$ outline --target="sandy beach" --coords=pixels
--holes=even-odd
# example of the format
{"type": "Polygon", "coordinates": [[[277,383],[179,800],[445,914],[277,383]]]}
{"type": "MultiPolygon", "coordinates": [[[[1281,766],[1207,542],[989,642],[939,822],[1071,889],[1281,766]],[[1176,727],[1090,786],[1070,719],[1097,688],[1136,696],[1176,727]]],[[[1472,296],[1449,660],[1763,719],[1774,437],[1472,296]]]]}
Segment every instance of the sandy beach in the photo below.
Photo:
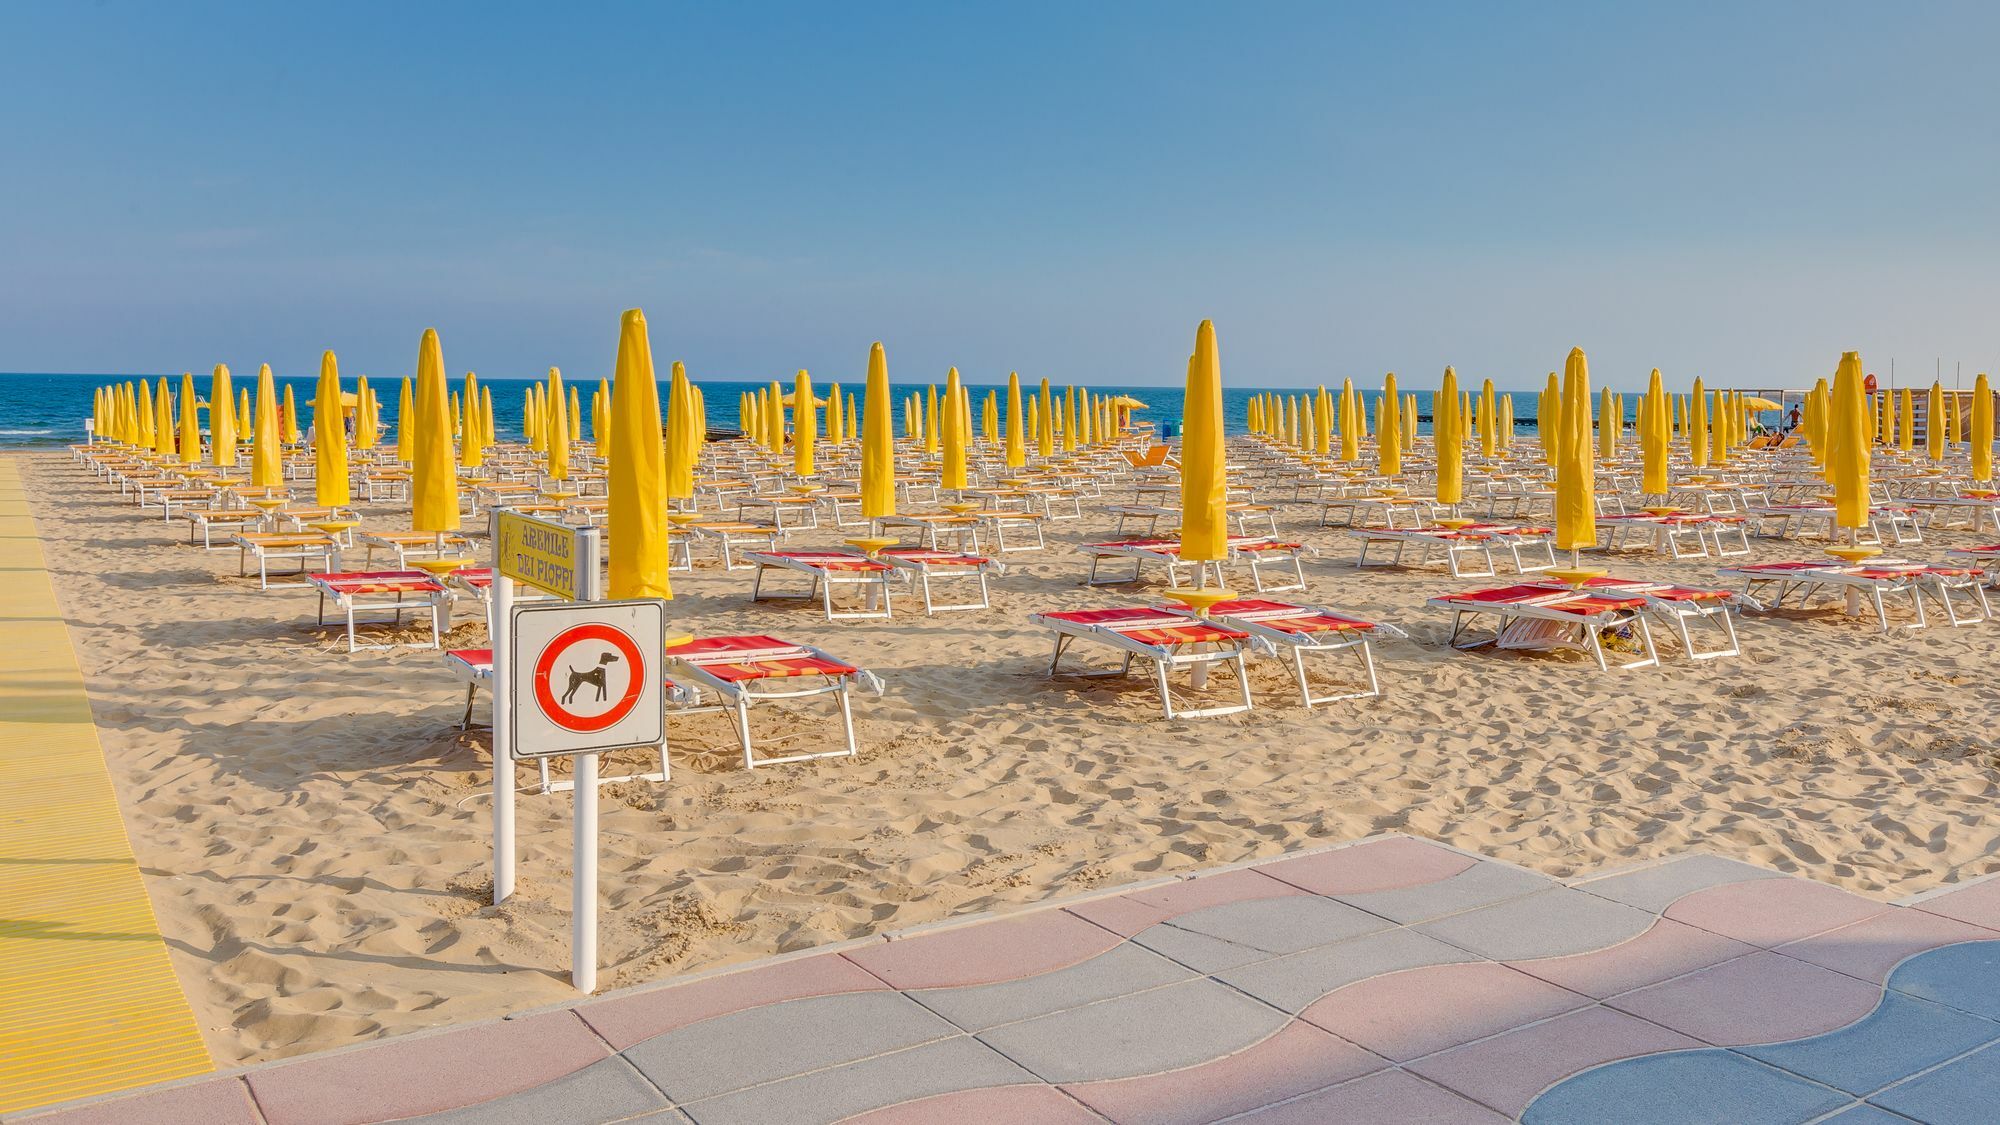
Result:
{"type": "MultiPolygon", "coordinates": [[[[1048,550],[1009,556],[990,611],[831,624],[803,604],[750,604],[748,573],[675,572],[674,624],[700,632],[768,632],[821,645],[881,675],[888,692],[857,707],[862,757],[745,772],[721,717],[670,718],[673,780],[609,785],[603,807],[602,987],[614,988],[894,929],[1388,831],[1431,837],[1558,876],[1699,847],[1888,898],[1995,870],[1995,741],[1983,724],[2000,700],[1990,674],[1990,625],[1881,633],[1832,611],[1751,616],[1741,659],[1603,674],[1577,656],[1455,652],[1426,596],[1462,585],[1439,570],[1353,569],[1353,542],[1298,503],[1280,507],[1280,528],[1322,549],[1307,565],[1311,600],[1405,629],[1377,643],[1384,697],[1303,711],[1276,661],[1252,663],[1259,706],[1247,716],[1165,722],[1146,684],[1047,678],[1048,635],[1024,622],[1030,612],[1131,602],[1138,589],[1089,590],[1074,543],[1106,537],[1105,516],[1052,524],[1048,550]]],[[[521,796],[521,889],[505,907],[488,906],[488,747],[483,699],[472,731],[458,729],[465,691],[429,650],[344,653],[338,632],[313,625],[314,595],[237,578],[235,554],[187,546],[184,528],[121,502],[60,453],[24,455],[24,475],[139,860],[181,979],[218,1065],[276,1058],[566,1000],[569,796],[521,796]]],[[[1643,554],[1617,570],[1712,585],[1715,562],[1643,554]]],[[[780,748],[828,736],[819,711],[775,720],[764,710],[758,728],[780,748]]],[[[1810,556],[1812,545],[1752,539],[1756,560],[1810,556]]],[[[483,627],[461,608],[449,645],[483,642],[483,627]]],[[[372,526],[403,528],[408,510],[358,505],[372,526]]],[[[1973,542],[1968,532],[1935,532],[1919,557],[1973,542]]],[[[799,536],[804,544],[836,542],[831,530],[799,536]]]]}

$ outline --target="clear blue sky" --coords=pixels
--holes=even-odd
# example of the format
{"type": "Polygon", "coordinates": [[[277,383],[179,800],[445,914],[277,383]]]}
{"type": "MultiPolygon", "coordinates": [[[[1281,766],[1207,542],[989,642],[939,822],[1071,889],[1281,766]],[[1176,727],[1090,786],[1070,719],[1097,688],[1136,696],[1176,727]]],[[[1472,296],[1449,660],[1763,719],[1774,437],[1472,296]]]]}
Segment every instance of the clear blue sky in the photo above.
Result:
{"type": "Polygon", "coordinates": [[[609,365],[621,308],[645,307],[658,360],[685,359],[696,378],[766,377],[806,366],[819,378],[854,379],[879,338],[899,379],[1024,376],[1101,383],[1178,381],[1199,319],[1218,322],[1227,381],[1240,385],[1305,384],[1390,370],[1426,386],[1446,363],[1509,387],[1531,385],[1579,344],[1600,380],[1635,388],[1655,364],[1674,380],[1796,384],[1830,372],[1844,348],[1885,376],[2000,365],[2000,5],[1967,3],[967,4],[96,4],[16,1],[0,17],[0,370],[200,370],[217,361],[305,374],[331,346],[349,374],[408,371],[422,327],[438,327],[453,372],[596,374],[609,365]]]}

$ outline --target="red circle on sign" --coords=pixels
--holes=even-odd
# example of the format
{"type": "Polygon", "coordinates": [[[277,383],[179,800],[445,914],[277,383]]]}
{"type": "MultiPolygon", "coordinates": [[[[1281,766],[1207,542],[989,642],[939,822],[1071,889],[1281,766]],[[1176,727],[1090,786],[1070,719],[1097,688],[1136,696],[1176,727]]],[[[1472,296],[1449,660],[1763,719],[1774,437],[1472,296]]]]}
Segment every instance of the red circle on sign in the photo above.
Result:
{"type": "Polygon", "coordinates": [[[587,623],[571,627],[557,635],[543,650],[534,670],[533,691],[538,707],[550,721],[566,730],[579,733],[593,733],[607,729],[625,718],[636,705],[643,686],[646,666],[638,645],[624,631],[603,623],[587,623]],[[563,709],[556,699],[550,683],[556,659],[574,644],[591,640],[602,641],[617,649],[632,670],[622,696],[608,711],[595,716],[580,716],[563,709]]]}

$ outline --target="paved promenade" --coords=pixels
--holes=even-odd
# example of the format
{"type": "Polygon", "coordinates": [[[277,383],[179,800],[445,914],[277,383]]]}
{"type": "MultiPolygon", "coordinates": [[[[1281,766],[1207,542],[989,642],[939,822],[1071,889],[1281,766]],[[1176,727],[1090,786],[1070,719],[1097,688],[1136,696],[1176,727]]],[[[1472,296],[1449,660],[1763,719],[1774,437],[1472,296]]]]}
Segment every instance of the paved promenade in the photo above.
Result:
{"type": "Polygon", "coordinates": [[[16,462],[0,457],[0,718],[0,1113],[207,1072],[211,1062],[171,966],[123,825],[71,643],[55,599],[16,462]]]}
{"type": "Polygon", "coordinates": [[[1683,857],[1566,882],[1413,838],[1386,837],[989,920],[896,935],[468,1027],[286,1062],[32,1119],[43,1125],[113,1122],[327,1125],[409,1119],[438,1123],[618,1122],[772,1123],[849,1121],[893,1125],[944,1120],[1030,1122],[1590,1122],[1991,1122],[2000,1088],[2000,882],[1980,882],[1898,906],[1711,856],[1683,857]]]}

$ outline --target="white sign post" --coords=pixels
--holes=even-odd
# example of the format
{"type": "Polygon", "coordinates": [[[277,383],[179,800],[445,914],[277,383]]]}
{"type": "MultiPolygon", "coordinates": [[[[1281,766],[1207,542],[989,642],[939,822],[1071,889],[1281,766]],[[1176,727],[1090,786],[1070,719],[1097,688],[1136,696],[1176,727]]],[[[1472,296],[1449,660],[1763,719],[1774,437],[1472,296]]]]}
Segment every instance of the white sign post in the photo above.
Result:
{"type": "Polygon", "coordinates": [[[598,753],[608,750],[661,744],[664,740],[663,665],[665,644],[665,604],[657,599],[610,602],[534,603],[511,608],[509,661],[514,671],[510,696],[500,704],[509,712],[510,748],[515,759],[568,755],[574,762],[572,981],[581,992],[594,992],[596,963],[598,753]]]}

